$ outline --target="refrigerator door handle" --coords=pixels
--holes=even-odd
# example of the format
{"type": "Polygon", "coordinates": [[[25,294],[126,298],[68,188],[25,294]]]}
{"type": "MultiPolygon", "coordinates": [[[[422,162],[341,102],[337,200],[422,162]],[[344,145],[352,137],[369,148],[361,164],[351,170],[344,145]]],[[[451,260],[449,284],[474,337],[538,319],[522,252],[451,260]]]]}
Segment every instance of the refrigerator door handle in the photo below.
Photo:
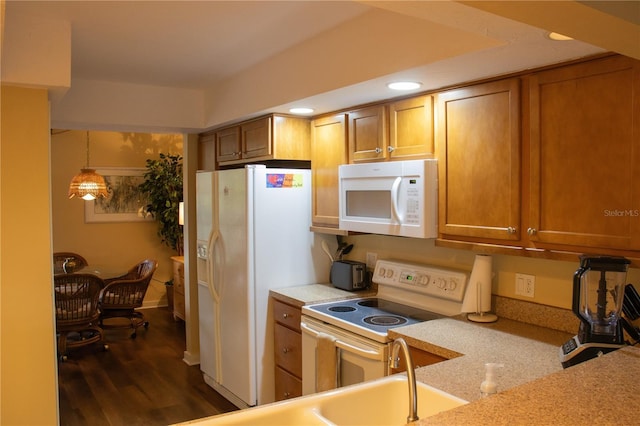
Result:
{"type": "Polygon", "coordinates": [[[221,328],[220,305],[220,294],[216,288],[216,283],[214,277],[214,270],[215,248],[220,236],[219,231],[216,229],[211,232],[208,245],[207,274],[209,278],[207,281],[208,287],[213,301],[214,321],[214,332],[215,336],[214,341],[214,348],[216,363],[215,367],[216,373],[216,381],[221,384],[223,383],[222,371],[223,373],[222,362],[221,328]]]}
{"type": "Polygon", "coordinates": [[[210,292],[213,298],[214,302],[219,303],[220,299],[220,293],[217,289],[216,283],[214,277],[214,265],[213,267],[215,256],[215,247],[219,239],[220,234],[218,230],[212,230],[209,239],[208,249],[207,270],[207,274],[209,278],[207,281],[210,292]]]}

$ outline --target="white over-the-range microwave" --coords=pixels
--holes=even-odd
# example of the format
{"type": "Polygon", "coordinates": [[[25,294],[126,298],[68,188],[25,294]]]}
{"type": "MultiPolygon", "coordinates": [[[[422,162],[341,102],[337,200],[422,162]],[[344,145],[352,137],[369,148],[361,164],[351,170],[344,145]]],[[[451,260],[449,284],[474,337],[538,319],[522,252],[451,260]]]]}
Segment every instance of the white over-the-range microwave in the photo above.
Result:
{"type": "Polygon", "coordinates": [[[438,180],[436,159],[353,164],[339,166],[339,228],[344,230],[378,234],[420,238],[435,238],[437,234],[437,196],[438,180]]]}

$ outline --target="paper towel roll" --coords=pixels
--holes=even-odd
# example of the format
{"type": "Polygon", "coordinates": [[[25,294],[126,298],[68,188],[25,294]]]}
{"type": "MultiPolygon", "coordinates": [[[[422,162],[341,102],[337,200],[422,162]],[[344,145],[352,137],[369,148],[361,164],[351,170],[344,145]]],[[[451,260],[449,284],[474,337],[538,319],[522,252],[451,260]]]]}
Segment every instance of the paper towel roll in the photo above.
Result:
{"type": "Polygon", "coordinates": [[[497,320],[496,316],[488,313],[491,311],[491,305],[492,257],[489,255],[480,254],[476,255],[473,267],[463,302],[461,312],[473,313],[467,316],[469,320],[483,322],[491,322],[497,320]]]}

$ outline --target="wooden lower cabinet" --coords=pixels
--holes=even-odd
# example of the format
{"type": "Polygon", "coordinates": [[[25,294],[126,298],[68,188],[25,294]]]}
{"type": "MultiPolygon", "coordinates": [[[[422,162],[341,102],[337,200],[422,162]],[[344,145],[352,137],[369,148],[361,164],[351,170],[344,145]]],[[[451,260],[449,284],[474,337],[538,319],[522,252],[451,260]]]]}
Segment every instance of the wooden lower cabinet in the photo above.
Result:
{"type": "Polygon", "coordinates": [[[275,379],[275,388],[276,400],[278,401],[296,397],[302,395],[302,382],[300,378],[295,376],[278,366],[276,366],[275,379]]]}
{"type": "MultiPolygon", "coordinates": [[[[430,365],[447,360],[447,358],[442,357],[415,347],[409,345],[409,349],[414,366],[414,369],[430,365]]],[[[406,361],[404,357],[400,351],[400,356],[399,367],[396,369],[392,368],[389,374],[393,374],[406,371],[406,361]]]]}
{"type": "Polygon", "coordinates": [[[300,328],[301,310],[299,307],[293,306],[272,298],[274,310],[274,339],[275,361],[275,399],[278,401],[296,397],[302,395],[302,337],[300,328]]]}
{"type": "Polygon", "coordinates": [[[184,322],[185,318],[185,292],[184,269],[184,256],[174,256],[171,258],[173,261],[173,283],[174,281],[173,290],[174,295],[173,306],[173,313],[174,319],[181,318],[184,322]]]}

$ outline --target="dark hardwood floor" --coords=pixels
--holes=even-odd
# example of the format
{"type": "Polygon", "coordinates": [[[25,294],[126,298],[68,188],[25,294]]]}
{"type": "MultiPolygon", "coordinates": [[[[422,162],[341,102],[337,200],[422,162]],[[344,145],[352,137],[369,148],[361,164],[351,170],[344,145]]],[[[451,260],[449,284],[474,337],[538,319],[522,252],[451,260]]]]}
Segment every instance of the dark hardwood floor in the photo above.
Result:
{"type": "Polygon", "coordinates": [[[58,363],[59,400],[60,408],[60,426],[72,426],[167,425],[236,410],[233,405],[204,383],[198,366],[189,366],[182,361],[185,344],[184,322],[174,320],[167,308],[153,308],[143,310],[150,325],[147,330],[140,328],[135,339],[130,338],[129,330],[105,330],[109,351],[103,351],[99,344],[83,347],[70,351],[67,361],[58,363]]]}

